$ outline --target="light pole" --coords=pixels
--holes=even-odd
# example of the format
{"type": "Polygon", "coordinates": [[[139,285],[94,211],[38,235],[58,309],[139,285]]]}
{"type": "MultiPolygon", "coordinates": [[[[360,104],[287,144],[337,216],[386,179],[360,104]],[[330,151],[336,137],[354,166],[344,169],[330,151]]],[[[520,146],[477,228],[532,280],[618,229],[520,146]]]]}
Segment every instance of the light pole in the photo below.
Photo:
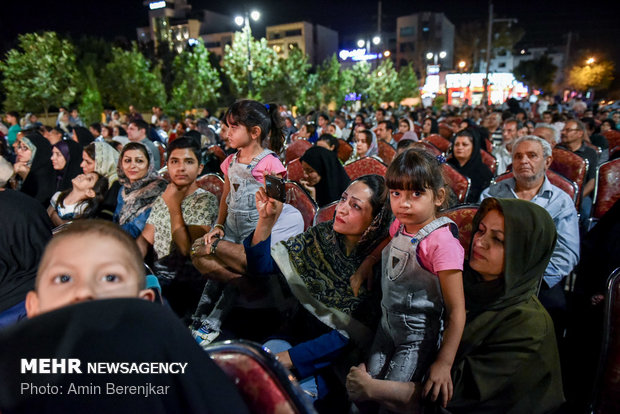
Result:
{"type": "Polygon", "coordinates": [[[250,43],[251,33],[250,22],[250,18],[255,21],[258,21],[260,17],[260,13],[258,11],[254,10],[250,12],[246,10],[243,16],[236,16],[234,20],[239,27],[243,27],[243,29],[246,33],[246,37],[248,57],[248,63],[247,67],[248,77],[248,94],[250,95],[252,91],[252,75],[253,65],[252,60],[250,43]]]}

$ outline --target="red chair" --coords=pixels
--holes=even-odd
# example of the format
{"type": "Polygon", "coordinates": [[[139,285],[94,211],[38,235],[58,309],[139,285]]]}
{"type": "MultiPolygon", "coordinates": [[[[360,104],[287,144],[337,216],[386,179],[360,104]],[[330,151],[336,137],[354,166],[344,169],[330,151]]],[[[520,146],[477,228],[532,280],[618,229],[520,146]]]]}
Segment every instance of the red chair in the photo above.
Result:
{"type": "Polygon", "coordinates": [[[295,181],[299,182],[304,176],[301,162],[299,159],[295,159],[288,163],[287,164],[287,176],[288,180],[295,181]]]}
{"type": "Polygon", "coordinates": [[[443,152],[438,148],[430,142],[426,141],[418,141],[415,145],[421,144],[422,145],[419,145],[432,154],[436,156],[443,155],[443,152]]]}
{"type": "Polygon", "coordinates": [[[414,131],[417,135],[418,137],[421,136],[422,132],[422,128],[420,124],[414,123],[414,131]]]}
{"type": "Polygon", "coordinates": [[[385,163],[389,165],[396,154],[396,150],[389,144],[384,141],[378,141],[378,155],[383,161],[385,163]]]}
{"type": "Polygon", "coordinates": [[[498,166],[498,161],[492,154],[482,149],[480,150],[482,161],[485,165],[489,167],[494,176],[496,175],[498,166]]]}
{"type": "Polygon", "coordinates": [[[444,123],[440,123],[438,126],[439,134],[440,136],[449,141],[452,137],[454,133],[453,129],[448,124],[444,123]]]}
{"type": "Polygon", "coordinates": [[[153,143],[158,150],[160,155],[160,166],[157,168],[158,170],[162,168],[166,165],[166,149],[165,145],[158,141],[154,141],[153,143]]]}
{"type": "Polygon", "coordinates": [[[471,184],[471,180],[460,173],[450,165],[445,162],[442,166],[444,176],[448,185],[454,192],[457,198],[460,203],[465,203],[469,190],[471,184]]]}
{"type": "Polygon", "coordinates": [[[224,151],[220,146],[216,145],[212,145],[208,147],[208,151],[211,152],[219,159],[220,163],[224,161],[226,157],[226,155],[224,151]]]}
{"type": "Polygon", "coordinates": [[[609,144],[610,155],[612,154],[611,150],[619,146],[620,146],[620,131],[610,130],[603,133],[604,136],[607,140],[609,144]]]}
{"type": "Polygon", "coordinates": [[[616,268],[611,274],[608,280],[607,294],[605,300],[605,314],[602,347],[594,388],[594,398],[591,406],[589,412],[597,414],[616,414],[620,412],[620,268],[616,268]]]}
{"type": "Polygon", "coordinates": [[[359,177],[364,175],[371,174],[376,174],[384,176],[387,170],[387,166],[382,162],[372,157],[365,157],[348,164],[343,167],[352,181],[359,177]]]}
{"type": "MultiPolygon", "coordinates": [[[[560,174],[548,169],[546,173],[547,177],[551,183],[566,192],[570,196],[574,203],[576,203],[577,197],[577,193],[578,189],[576,184],[560,174]]],[[[509,178],[513,178],[514,176],[513,172],[510,171],[496,177],[492,180],[491,184],[494,184],[509,178]]]]}
{"type": "Polygon", "coordinates": [[[563,148],[555,147],[552,151],[553,160],[549,169],[559,173],[570,180],[576,183],[578,188],[577,201],[576,205],[579,206],[580,200],[580,196],[584,183],[588,166],[588,162],[587,160],[572,152],[563,148]]]}
{"type": "Polygon", "coordinates": [[[205,190],[210,192],[216,196],[218,201],[218,206],[222,197],[225,183],[224,179],[217,174],[209,173],[197,178],[196,182],[199,187],[205,190]]]}
{"type": "Polygon", "coordinates": [[[299,210],[304,220],[304,231],[312,225],[314,217],[317,211],[318,207],[316,203],[301,185],[292,181],[288,181],[285,183],[286,195],[286,202],[299,210]]]}
{"type": "Polygon", "coordinates": [[[261,414],[263,413],[294,414],[314,413],[316,412],[290,372],[277,361],[274,355],[259,345],[248,341],[227,341],[210,345],[205,349],[211,358],[228,376],[235,384],[251,413],[261,414]]]}
{"type": "Polygon", "coordinates": [[[313,222],[313,225],[317,225],[317,224],[328,221],[333,219],[338,201],[335,201],[320,208],[319,208],[315,215],[313,222]]]}
{"type": "Polygon", "coordinates": [[[600,219],[614,204],[620,197],[620,159],[616,159],[604,163],[598,167],[596,175],[596,181],[593,199],[594,200],[592,212],[592,218],[600,219]]]}
{"type": "Polygon", "coordinates": [[[306,140],[298,140],[289,144],[286,149],[285,156],[285,163],[287,164],[291,161],[302,156],[308,149],[312,147],[312,143],[306,140]]]}
{"type": "Polygon", "coordinates": [[[444,153],[447,153],[450,147],[451,143],[449,140],[439,135],[435,134],[431,134],[423,140],[431,143],[440,150],[444,153]]]}
{"type": "Polygon", "coordinates": [[[466,205],[462,205],[438,212],[438,215],[447,217],[454,221],[457,225],[459,230],[459,240],[465,251],[465,257],[468,258],[471,240],[473,233],[472,222],[473,224],[473,219],[478,209],[478,205],[470,204],[466,205]]]}
{"type": "Polygon", "coordinates": [[[342,139],[339,139],[339,145],[337,153],[339,158],[342,163],[346,162],[351,156],[353,152],[353,148],[349,143],[342,139]]]}

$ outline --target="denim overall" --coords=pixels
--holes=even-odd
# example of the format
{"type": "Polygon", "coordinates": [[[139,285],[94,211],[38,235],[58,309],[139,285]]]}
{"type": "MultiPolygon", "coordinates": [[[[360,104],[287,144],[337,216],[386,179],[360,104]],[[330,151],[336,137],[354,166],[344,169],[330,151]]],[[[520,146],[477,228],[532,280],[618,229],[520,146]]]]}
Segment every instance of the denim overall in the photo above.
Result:
{"type": "Polygon", "coordinates": [[[228,171],[228,177],[230,184],[230,190],[226,199],[228,207],[228,212],[225,224],[225,235],[224,239],[236,243],[241,243],[256,227],[259,217],[257,210],[256,212],[255,195],[262,184],[253,177],[252,171],[261,160],[265,157],[276,153],[265,148],[260,154],[253,158],[250,164],[242,164],[237,161],[238,153],[233,155],[228,171]]]}
{"type": "Polygon", "coordinates": [[[402,225],[388,247],[382,252],[382,318],[372,346],[368,370],[373,377],[403,382],[421,381],[435,358],[439,342],[444,304],[438,276],[425,269],[421,266],[417,257],[417,249],[421,241],[435,230],[447,224],[451,224],[453,230],[458,231],[454,222],[445,217],[440,217],[425,226],[413,237],[403,234],[405,225],[402,225]]]}

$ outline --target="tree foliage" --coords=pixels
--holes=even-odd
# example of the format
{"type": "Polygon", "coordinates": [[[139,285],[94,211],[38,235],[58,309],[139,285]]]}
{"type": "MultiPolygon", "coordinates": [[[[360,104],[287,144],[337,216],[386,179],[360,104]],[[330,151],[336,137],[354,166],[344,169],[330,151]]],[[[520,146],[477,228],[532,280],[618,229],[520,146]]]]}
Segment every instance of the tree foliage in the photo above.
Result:
{"type": "Polygon", "coordinates": [[[368,101],[366,102],[378,107],[382,102],[391,102],[396,98],[399,87],[398,80],[398,73],[395,69],[391,60],[389,59],[385,59],[370,73],[369,80],[369,85],[367,91],[368,101]]]}
{"type": "Polygon", "coordinates": [[[514,77],[532,88],[541,89],[546,92],[550,91],[555,78],[556,71],[558,69],[549,56],[545,54],[536,59],[521,61],[513,71],[514,77]]]}
{"type": "Polygon", "coordinates": [[[206,49],[202,40],[199,40],[193,47],[184,51],[175,57],[172,66],[173,66],[174,80],[172,86],[171,97],[168,106],[168,110],[174,114],[180,114],[184,111],[189,109],[203,107],[216,102],[220,95],[219,90],[222,84],[219,78],[219,74],[210,63],[208,50],[206,49]]]}
{"type": "Polygon", "coordinates": [[[101,114],[104,109],[101,95],[99,91],[93,68],[89,65],[85,70],[85,88],[82,93],[81,100],[79,107],[79,111],[83,120],[87,125],[92,123],[101,121],[101,114]]]}
{"type": "Polygon", "coordinates": [[[398,74],[398,87],[396,91],[393,99],[396,103],[400,102],[406,98],[419,96],[419,86],[417,77],[411,63],[400,68],[398,74]]]}
{"type": "Polygon", "coordinates": [[[162,106],[165,101],[165,92],[161,79],[161,75],[158,68],[151,68],[151,63],[139,52],[135,44],[129,51],[114,47],[112,60],[106,65],[100,86],[105,101],[119,109],[127,111],[130,104],[140,108],[149,108],[153,106],[162,106]]]}
{"type": "Polygon", "coordinates": [[[263,99],[269,102],[276,102],[289,105],[294,103],[301,90],[305,87],[308,79],[309,71],[311,66],[306,55],[299,49],[292,49],[289,53],[287,58],[278,58],[278,76],[274,82],[265,88],[263,99]]]}
{"type": "Polygon", "coordinates": [[[614,78],[614,72],[615,68],[614,63],[608,60],[602,60],[591,64],[575,65],[569,70],[569,84],[576,89],[584,91],[589,89],[600,90],[607,89],[611,84],[614,78]]]}
{"type": "Polygon", "coordinates": [[[4,74],[3,86],[6,92],[5,107],[22,111],[43,111],[47,114],[50,107],[67,106],[74,100],[77,90],[77,72],[73,45],[66,40],[60,39],[55,32],[46,32],[41,34],[31,33],[19,36],[18,49],[12,49],[7,53],[5,61],[0,63],[0,69],[4,74]]]}
{"type": "MultiPolygon", "coordinates": [[[[459,60],[464,60],[473,71],[480,71],[480,61],[486,58],[486,54],[488,31],[488,21],[465,22],[457,28],[457,36],[455,36],[455,57],[459,60]]],[[[523,37],[525,33],[523,29],[514,25],[501,22],[495,22],[492,27],[493,33],[492,39],[491,58],[495,57],[498,52],[502,50],[512,50],[515,44],[519,42],[523,37]]]]}

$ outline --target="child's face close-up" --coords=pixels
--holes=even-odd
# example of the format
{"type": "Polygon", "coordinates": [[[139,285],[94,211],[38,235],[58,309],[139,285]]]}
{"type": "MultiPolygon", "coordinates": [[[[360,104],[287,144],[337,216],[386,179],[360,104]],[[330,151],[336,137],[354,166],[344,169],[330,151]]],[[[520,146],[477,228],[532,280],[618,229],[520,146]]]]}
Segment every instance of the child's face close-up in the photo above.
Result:
{"type": "Polygon", "coordinates": [[[196,179],[202,170],[203,166],[198,161],[193,151],[187,148],[176,149],[171,152],[168,159],[168,170],[172,182],[178,186],[182,186],[191,185],[196,179]]]}
{"type": "Polygon", "coordinates": [[[229,146],[236,149],[241,148],[247,146],[252,142],[252,138],[250,133],[247,128],[243,125],[239,124],[229,124],[228,135],[229,146]]]}
{"type": "Polygon", "coordinates": [[[390,189],[389,194],[391,207],[395,217],[404,225],[408,233],[415,234],[425,225],[434,219],[436,209],[441,205],[441,201],[434,197],[433,191],[429,189],[422,191],[417,191],[394,189],[390,189]]]}
{"type": "Polygon", "coordinates": [[[147,297],[149,290],[140,291],[139,274],[130,252],[118,240],[97,234],[83,234],[66,237],[46,250],[40,266],[36,290],[28,293],[26,304],[28,316],[31,317],[69,305],[90,300],[130,297],[147,297]]]}
{"type": "Polygon", "coordinates": [[[81,174],[75,177],[72,181],[73,188],[78,190],[85,191],[92,190],[97,181],[98,177],[96,173],[92,172],[87,174],[81,174]]]}

